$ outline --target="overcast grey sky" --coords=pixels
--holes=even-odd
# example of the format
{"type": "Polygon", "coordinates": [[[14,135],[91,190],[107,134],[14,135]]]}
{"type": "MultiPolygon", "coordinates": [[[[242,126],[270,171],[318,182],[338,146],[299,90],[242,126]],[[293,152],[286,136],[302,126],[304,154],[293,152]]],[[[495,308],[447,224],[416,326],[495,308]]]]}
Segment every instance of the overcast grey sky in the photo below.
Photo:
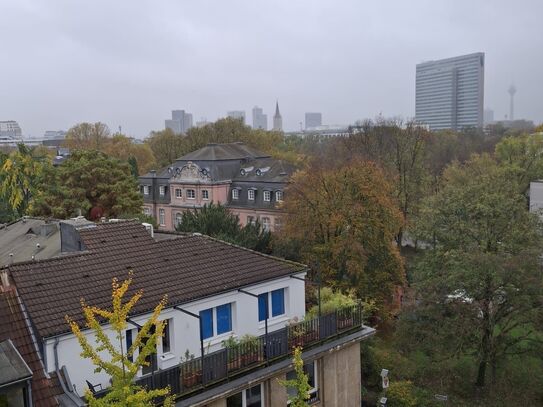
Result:
{"type": "Polygon", "coordinates": [[[185,109],[193,113],[195,121],[205,117],[210,121],[225,115],[227,110],[245,110],[250,121],[250,110],[255,104],[263,107],[271,125],[275,99],[279,100],[284,126],[288,130],[297,129],[305,111],[322,111],[324,124],[347,123],[378,115],[411,117],[414,113],[415,66],[418,62],[480,51],[486,52],[485,89],[485,107],[494,109],[496,118],[503,118],[508,111],[508,87],[513,81],[517,88],[515,116],[543,122],[543,0],[381,0],[377,1],[255,0],[178,0],[174,1],[100,0],[0,0],[0,120],[17,120],[27,135],[41,136],[45,130],[66,129],[80,121],[104,121],[114,130],[121,124],[124,132],[142,138],[154,129],[162,129],[171,109],[185,109]]]}

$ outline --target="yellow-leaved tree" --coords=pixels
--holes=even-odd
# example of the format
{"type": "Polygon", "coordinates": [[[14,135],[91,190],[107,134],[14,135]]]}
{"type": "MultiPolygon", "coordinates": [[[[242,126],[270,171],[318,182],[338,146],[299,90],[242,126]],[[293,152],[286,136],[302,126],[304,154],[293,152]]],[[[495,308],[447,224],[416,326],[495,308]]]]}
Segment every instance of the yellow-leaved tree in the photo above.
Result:
{"type": "Polygon", "coordinates": [[[127,325],[127,320],[131,310],[142,296],[143,292],[139,290],[127,301],[123,301],[124,296],[129,288],[132,281],[132,272],[129,276],[121,285],[115,278],[112,283],[112,309],[108,310],[88,305],[81,299],[82,308],[86,323],[85,327],[93,331],[97,346],[93,346],[77,322],[68,316],[66,318],[82,349],[81,356],[90,359],[96,367],[94,372],[104,372],[111,377],[111,386],[103,397],[97,398],[87,389],[85,396],[90,407],[120,406],[131,407],[154,406],[157,399],[161,399],[164,406],[173,406],[173,402],[169,388],[149,390],[135,384],[138,371],[144,366],[148,366],[150,357],[156,350],[157,339],[162,337],[165,323],[158,318],[167,300],[166,296],[158,303],[150,317],[139,330],[138,334],[129,349],[124,349],[124,335],[127,325]],[[114,341],[109,337],[102,326],[103,321],[115,332],[114,341]],[[105,351],[109,357],[103,357],[105,351]],[[135,358],[136,350],[140,350],[135,358]]]}

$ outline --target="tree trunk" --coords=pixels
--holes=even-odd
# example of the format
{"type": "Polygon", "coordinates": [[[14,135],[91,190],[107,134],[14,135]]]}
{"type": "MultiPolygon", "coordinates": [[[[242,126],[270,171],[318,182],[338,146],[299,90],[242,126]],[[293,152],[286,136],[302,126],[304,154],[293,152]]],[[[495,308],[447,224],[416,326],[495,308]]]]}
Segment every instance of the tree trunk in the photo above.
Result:
{"type": "Polygon", "coordinates": [[[486,357],[485,357],[480,361],[479,365],[477,377],[476,386],[481,388],[485,386],[485,381],[487,362],[486,357]]]}

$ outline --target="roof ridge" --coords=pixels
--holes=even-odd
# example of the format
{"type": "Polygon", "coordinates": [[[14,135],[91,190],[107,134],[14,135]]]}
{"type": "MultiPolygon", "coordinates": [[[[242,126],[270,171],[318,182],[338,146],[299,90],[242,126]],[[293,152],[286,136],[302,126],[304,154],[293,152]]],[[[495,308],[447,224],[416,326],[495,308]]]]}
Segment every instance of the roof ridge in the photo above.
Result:
{"type": "MultiPolygon", "coordinates": [[[[279,257],[260,252],[256,250],[247,248],[239,245],[216,238],[208,235],[197,232],[171,232],[171,231],[167,234],[173,234],[175,235],[184,233],[184,237],[201,237],[234,247],[246,251],[259,255],[263,257],[275,260],[280,261],[287,264],[304,267],[305,269],[309,269],[309,266],[302,263],[297,262],[279,257]]],[[[156,243],[167,242],[167,240],[163,240],[158,242],[156,243]]]]}
{"type": "Polygon", "coordinates": [[[17,266],[31,264],[35,264],[39,263],[41,264],[51,262],[58,260],[69,259],[76,257],[82,257],[96,252],[89,250],[82,250],[84,251],[70,252],[65,252],[53,257],[40,259],[20,261],[21,262],[15,262],[11,264],[0,266],[0,270],[9,270],[13,266],[17,266]]]}

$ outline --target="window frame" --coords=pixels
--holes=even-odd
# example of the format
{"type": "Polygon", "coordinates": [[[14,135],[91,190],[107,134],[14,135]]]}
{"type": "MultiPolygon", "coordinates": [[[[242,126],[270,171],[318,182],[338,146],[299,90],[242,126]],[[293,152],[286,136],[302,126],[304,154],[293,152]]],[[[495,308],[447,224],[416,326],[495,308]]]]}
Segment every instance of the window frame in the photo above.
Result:
{"type": "Polygon", "coordinates": [[[161,208],[159,210],[159,225],[161,226],[165,226],[165,209],[161,208]]]}
{"type": "Polygon", "coordinates": [[[159,196],[163,196],[162,197],[166,196],[166,186],[164,185],[159,185],[159,196]]]}
{"type": "Polygon", "coordinates": [[[272,318],[280,317],[285,315],[286,313],[285,296],[285,288],[281,288],[279,289],[273,290],[270,292],[270,296],[271,309],[270,307],[271,312],[270,313],[272,318]],[[278,293],[280,292],[281,293],[281,297],[280,308],[281,312],[276,314],[275,313],[275,302],[274,298],[278,297],[274,297],[274,293],[278,293]]]}
{"type": "Polygon", "coordinates": [[[182,222],[182,214],[181,212],[177,212],[175,215],[174,220],[174,226],[179,226],[182,222]]]}
{"type": "Polygon", "coordinates": [[[239,200],[239,189],[235,188],[233,189],[232,190],[232,199],[235,200],[239,200]]]}
{"type": "Polygon", "coordinates": [[[201,191],[202,195],[202,200],[209,200],[209,190],[205,189],[201,191]]]}
{"type": "Polygon", "coordinates": [[[282,202],[283,200],[283,191],[276,191],[275,194],[275,198],[276,202],[282,202]]]}
{"type": "Polygon", "coordinates": [[[144,207],[143,210],[143,214],[147,216],[150,216],[151,215],[151,211],[149,207],[144,207]]]}
{"type": "Polygon", "coordinates": [[[250,201],[254,201],[256,196],[255,190],[253,189],[248,189],[248,200],[250,201]]]}
{"type": "Polygon", "coordinates": [[[147,195],[146,196],[150,195],[150,186],[148,185],[143,185],[143,195],[147,195]]]}
{"type": "Polygon", "coordinates": [[[263,407],[265,406],[264,398],[265,400],[264,391],[264,386],[263,388],[264,383],[263,382],[244,389],[239,392],[232,395],[226,398],[226,406],[228,407],[228,399],[234,397],[239,396],[237,395],[241,394],[241,407],[247,407],[247,402],[248,404],[247,397],[247,392],[257,387],[261,388],[260,389],[260,406],[263,407]]]}
{"type": "Polygon", "coordinates": [[[269,217],[262,217],[261,220],[262,229],[265,231],[270,231],[271,225],[271,221],[269,217]]]}
{"type": "Polygon", "coordinates": [[[175,191],[175,197],[179,199],[182,198],[182,189],[180,188],[176,188],[175,191]]]}
{"type": "Polygon", "coordinates": [[[173,318],[169,318],[164,320],[165,324],[161,341],[162,347],[162,354],[173,353],[172,348],[172,344],[174,344],[174,340],[173,342],[172,337],[173,332],[171,328],[172,328],[173,322],[173,318]],[[167,350],[165,347],[165,341],[167,345],[167,350]],[[164,339],[167,338],[166,340],[164,339]]]}
{"type": "Polygon", "coordinates": [[[195,189],[186,189],[186,198],[189,199],[193,200],[196,199],[196,193],[195,189]]]}
{"type": "Polygon", "coordinates": [[[264,191],[263,192],[263,200],[266,202],[271,202],[271,191],[266,190],[264,191]]]}
{"type": "Polygon", "coordinates": [[[229,302],[213,307],[204,309],[199,311],[199,315],[201,320],[202,326],[202,337],[204,341],[212,340],[215,338],[230,335],[234,332],[234,319],[233,315],[234,309],[234,302],[229,302]],[[228,313],[229,319],[227,327],[230,329],[228,330],[223,330],[219,333],[220,324],[219,317],[220,319],[219,312],[220,308],[228,309],[228,313]],[[208,324],[204,325],[203,319],[207,314],[211,319],[211,326],[208,324]],[[208,335],[210,331],[212,335],[208,335]]]}

